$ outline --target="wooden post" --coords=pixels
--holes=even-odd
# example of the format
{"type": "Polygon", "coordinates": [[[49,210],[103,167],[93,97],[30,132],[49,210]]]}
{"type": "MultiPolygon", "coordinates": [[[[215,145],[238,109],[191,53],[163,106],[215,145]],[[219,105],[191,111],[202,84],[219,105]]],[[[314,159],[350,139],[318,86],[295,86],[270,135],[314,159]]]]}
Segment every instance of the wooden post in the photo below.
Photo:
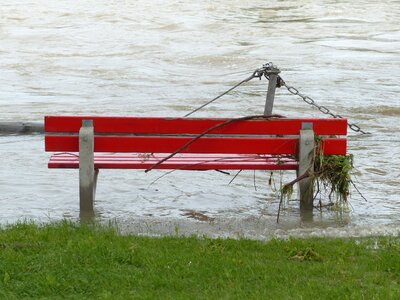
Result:
{"type": "Polygon", "coordinates": [[[278,74],[280,73],[280,70],[276,67],[272,65],[271,69],[272,70],[268,71],[269,79],[268,89],[266,99],[265,107],[264,111],[264,115],[272,115],[273,106],[275,94],[277,83],[278,74]]]}
{"type": "Polygon", "coordinates": [[[82,120],[82,126],[79,132],[79,169],[80,213],[80,218],[90,218],[94,217],[94,203],[96,186],[98,171],[94,169],[94,137],[93,120],[82,120]]]}
{"type": "MultiPolygon", "coordinates": [[[[314,141],[314,133],[312,127],[312,123],[303,123],[300,131],[299,152],[299,163],[298,176],[302,176],[304,174],[308,171],[313,171],[315,142],[314,141]]],[[[299,181],[300,201],[300,211],[312,211],[313,207],[313,178],[306,178],[299,181]]]]}

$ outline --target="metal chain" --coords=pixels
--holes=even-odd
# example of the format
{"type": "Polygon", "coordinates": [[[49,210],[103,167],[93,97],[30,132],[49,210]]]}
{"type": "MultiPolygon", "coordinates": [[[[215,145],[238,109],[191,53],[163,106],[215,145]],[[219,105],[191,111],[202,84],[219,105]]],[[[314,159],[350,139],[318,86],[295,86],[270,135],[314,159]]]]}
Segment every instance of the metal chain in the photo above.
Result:
{"type": "MultiPolygon", "coordinates": [[[[246,78],[218,96],[195,109],[183,116],[186,117],[185,118],[198,111],[220,98],[241,85],[255,78],[259,78],[261,80],[262,75],[269,81],[269,73],[273,67],[273,63],[269,62],[257,69],[247,78],[246,78]]],[[[301,93],[295,87],[287,85],[285,81],[278,75],[277,86],[278,87],[284,86],[291,94],[299,96],[303,101],[312,106],[316,108],[324,114],[329,115],[334,118],[343,118],[341,115],[332,113],[327,107],[322,105],[318,105],[312,98],[301,93]]],[[[359,132],[363,134],[371,134],[364,131],[357,125],[353,123],[348,123],[348,127],[355,132],[359,132]]]]}
{"type": "Polygon", "coordinates": [[[184,119],[185,118],[198,111],[230,92],[238,87],[243,84],[255,78],[259,78],[261,81],[262,75],[266,76],[267,72],[273,67],[272,63],[267,63],[262,66],[262,67],[255,70],[251,75],[224,92],[219,95],[211,100],[200,106],[188,113],[184,115],[184,119]]]}
{"type": "MultiPolygon", "coordinates": [[[[278,86],[284,86],[291,94],[299,96],[306,103],[316,108],[321,112],[324,114],[332,116],[334,118],[343,118],[340,114],[335,114],[332,112],[326,107],[322,105],[318,105],[312,98],[303,94],[299,92],[299,90],[292,86],[287,85],[285,81],[279,76],[278,79],[278,86]]],[[[348,127],[355,132],[359,132],[363,134],[371,134],[368,132],[366,132],[362,130],[359,126],[353,123],[348,123],[348,127]]]]}

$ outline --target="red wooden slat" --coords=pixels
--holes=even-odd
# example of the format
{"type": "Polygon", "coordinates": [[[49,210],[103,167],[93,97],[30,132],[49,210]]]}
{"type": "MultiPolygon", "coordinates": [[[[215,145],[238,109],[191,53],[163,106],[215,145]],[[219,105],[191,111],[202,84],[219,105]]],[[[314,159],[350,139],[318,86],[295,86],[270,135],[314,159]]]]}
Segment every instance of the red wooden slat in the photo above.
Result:
{"type": "MultiPolygon", "coordinates": [[[[294,138],[240,138],[236,137],[226,138],[208,137],[199,139],[180,153],[217,153],[226,154],[230,153],[237,154],[284,154],[297,155],[298,139],[294,138]]],[[[94,152],[129,152],[170,153],[175,151],[188,142],[193,139],[189,137],[138,137],[100,136],[96,136],[94,144],[94,152]]],[[[78,136],[45,136],[45,150],[52,152],[79,152],[78,136]]],[[[325,155],[342,155],[346,154],[346,139],[337,138],[327,139],[322,139],[322,147],[325,155]]]]}
{"type": "MultiPolygon", "coordinates": [[[[212,154],[208,159],[204,154],[202,160],[194,161],[183,159],[185,155],[179,155],[181,156],[166,161],[157,167],[157,169],[199,170],[212,170],[216,169],[231,170],[249,170],[296,170],[298,165],[296,161],[292,160],[286,160],[283,164],[280,159],[275,158],[268,161],[263,160],[258,157],[238,157],[234,161],[231,159],[225,160],[220,156],[216,159],[212,154]]],[[[161,157],[152,161],[148,160],[137,160],[137,156],[130,159],[128,158],[122,158],[118,155],[108,155],[107,158],[100,156],[95,156],[95,168],[100,169],[146,169],[154,165],[161,157]]],[[[53,155],[48,164],[49,168],[79,168],[79,157],[68,155],[53,155]]]]}
{"type": "MultiPolygon", "coordinates": [[[[175,155],[170,159],[177,159],[182,160],[186,159],[191,160],[220,159],[229,160],[257,160],[282,159],[292,160],[293,156],[288,155],[284,155],[246,154],[228,154],[230,155],[224,154],[214,153],[210,154],[194,153],[189,153],[181,154],[179,153],[175,155]]],[[[134,159],[141,160],[156,159],[154,160],[162,159],[170,155],[170,153],[139,153],[133,152],[131,153],[104,153],[95,155],[97,159],[110,159],[108,158],[117,159],[134,159]]],[[[78,153],[67,152],[69,153],[61,153],[53,154],[52,158],[55,159],[59,158],[62,159],[76,159],[79,157],[78,153]]]]}
{"type": "MultiPolygon", "coordinates": [[[[195,165],[175,163],[176,164],[161,164],[154,169],[181,170],[246,170],[297,170],[297,164],[283,164],[285,165],[277,164],[243,164],[239,163],[221,164],[195,165]]],[[[97,163],[96,161],[95,166],[96,169],[146,169],[151,167],[153,165],[149,164],[144,165],[138,164],[126,163],[116,164],[113,162],[108,163],[106,162],[97,163]]],[[[48,167],[51,168],[79,168],[79,164],[49,162],[48,167]]]]}
{"type": "MultiPolygon", "coordinates": [[[[86,116],[45,116],[45,132],[79,132],[83,120],[93,120],[95,133],[120,133],[161,134],[199,134],[216,125],[226,121],[229,119],[194,119],[178,118],[124,117],[86,116]]],[[[209,133],[218,134],[256,134],[291,135],[298,135],[303,122],[312,122],[315,134],[320,135],[347,135],[347,119],[282,119],[260,120],[237,121],[222,127],[209,133]]]]}
{"type": "MultiPolygon", "coordinates": [[[[276,163],[278,161],[283,163],[296,161],[293,157],[262,155],[252,155],[216,154],[192,154],[177,154],[167,160],[166,162],[184,162],[186,161],[195,163],[200,162],[211,161],[215,162],[219,161],[230,162],[262,162],[260,163],[272,162],[276,163]]],[[[103,161],[128,162],[126,161],[141,163],[147,162],[151,163],[155,163],[170,155],[168,154],[154,153],[150,155],[143,155],[139,153],[133,153],[126,155],[118,153],[116,154],[96,154],[95,159],[99,162],[103,161]]],[[[64,153],[60,153],[52,155],[51,160],[55,162],[59,161],[62,162],[70,161],[79,162],[79,156],[74,154],[64,153]]]]}
{"type": "MultiPolygon", "coordinates": [[[[296,154],[298,139],[293,138],[218,138],[207,137],[199,139],[180,153],[214,153],[255,154],[259,153],[272,154],[296,154]]],[[[127,137],[113,136],[96,136],[94,143],[94,152],[143,152],[170,153],[175,151],[188,142],[193,139],[189,137],[155,137],[131,136],[127,137]]],[[[45,136],[45,150],[55,152],[79,152],[78,136],[45,136]]]]}
{"type": "MultiPolygon", "coordinates": [[[[242,164],[251,163],[276,163],[277,159],[260,160],[254,159],[242,160],[230,159],[224,160],[226,159],[213,159],[191,160],[186,158],[182,159],[181,158],[177,159],[171,158],[164,163],[177,163],[177,162],[181,163],[185,162],[192,163],[204,163],[204,161],[222,162],[227,163],[244,163],[242,164]]],[[[161,160],[159,159],[152,159],[144,160],[134,159],[118,158],[120,157],[98,158],[97,156],[96,161],[99,162],[106,162],[111,161],[116,163],[121,162],[125,163],[126,162],[130,162],[140,164],[147,163],[154,164],[161,160]]],[[[78,162],[78,159],[74,159],[69,157],[51,157],[52,162],[78,162]]],[[[295,160],[278,160],[282,163],[287,163],[292,162],[295,160]]]]}
{"type": "Polygon", "coordinates": [[[322,140],[321,148],[324,155],[346,155],[347,141],[346,139],[342,139],[332,138],[331,139],[327,138],[322,140]]]}

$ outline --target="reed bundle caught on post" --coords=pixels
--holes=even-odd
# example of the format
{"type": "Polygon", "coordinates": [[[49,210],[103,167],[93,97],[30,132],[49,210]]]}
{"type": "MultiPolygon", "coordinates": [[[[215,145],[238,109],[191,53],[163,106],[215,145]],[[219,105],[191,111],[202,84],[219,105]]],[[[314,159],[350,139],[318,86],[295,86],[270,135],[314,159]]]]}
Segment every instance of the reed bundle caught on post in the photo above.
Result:
{"type": "MultiPolygon", "coordinates": [[[[283,199],[289,199],[293,193],[293,185],[306,178],[311,178],[313,182],[315,192],[314,197],[314,201],[324,190],[328,195],[329,202],[328,206],[333,206],[337,209],[342,210],[347,208],[350,191],[350,184],[354,184],[351,178],[351,172],[353,168],[353,154],[343,155],[332,155],[326,156],[321,149],[320,139],[316,137],[314,156],[312,160],[312,164],[306,173],[301,174],[295,179],[290,182],[283,185],[281,189],[281,198],[279,206],[277,221],[279,221],[279,215],[283,199]]],[[[321,209],[323,205],[321,200],[319,200],[319,208],[321,209]]],[[[356,187],[357,192],[365,199],[356,187]]]]}

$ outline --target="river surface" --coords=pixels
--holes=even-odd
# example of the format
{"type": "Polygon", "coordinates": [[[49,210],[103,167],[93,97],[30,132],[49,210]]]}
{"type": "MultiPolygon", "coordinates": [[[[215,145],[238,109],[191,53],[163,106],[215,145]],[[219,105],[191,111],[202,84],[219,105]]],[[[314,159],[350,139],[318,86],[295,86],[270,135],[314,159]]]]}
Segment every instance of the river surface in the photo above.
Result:
{"type": "MultiPolygon", "coordinates": [[[[326,209],[321,213],[315,211],[313,223],[300,220],[297,200],[287,203],[281,215],[280,225],[275,223],[279,200],[277,191],[268,186],[269,172],[243,172],[228,186],[233,176],[214,172],[174,172],[150,184],[164,173],[159,171],[100,171],[96,207],[100,219],[104,221],[114,220],[133,230],[155,234],[169,232],[204,233],[229,236],[265,237],[290,233],[330,235],[350,234],[355,235],[391,233],[399,231],[400,220],[400,1],[199,1],[94,1],[0,0],[0,121],[41,121],[46,114],[81,115],[182,116],[250,75],[253,70],[272,60],[281,70],[283,79],[334,112],[346,117],[372,135],[362,135],[349,131],[348,151],[355,156],[355,183],[368,202],[352,187],[349,211],[340,213],[326,209]],[[210,219],[206,222],[187,218],[198,213],[210,219]]],[[[0,135],[0,216],[2,224],[24,219],[46,221],[78,218],[78,172],[74,170],[49,170],[42,136],[0,135]]],[[[267,82],[254,80],[192,116],[206,117],[235,117],[263,113],[267,82]]],[[[321,113],[282,88],[277,90],[274,112],[291,117],[324,117],[321,113]]],[[[296,174],[289,172],[282,177],[283,182],[293,179],[296,174]]],[[[278,172],[274,177],[275,185],[279,188],[281,177],[278,172]]]]}

